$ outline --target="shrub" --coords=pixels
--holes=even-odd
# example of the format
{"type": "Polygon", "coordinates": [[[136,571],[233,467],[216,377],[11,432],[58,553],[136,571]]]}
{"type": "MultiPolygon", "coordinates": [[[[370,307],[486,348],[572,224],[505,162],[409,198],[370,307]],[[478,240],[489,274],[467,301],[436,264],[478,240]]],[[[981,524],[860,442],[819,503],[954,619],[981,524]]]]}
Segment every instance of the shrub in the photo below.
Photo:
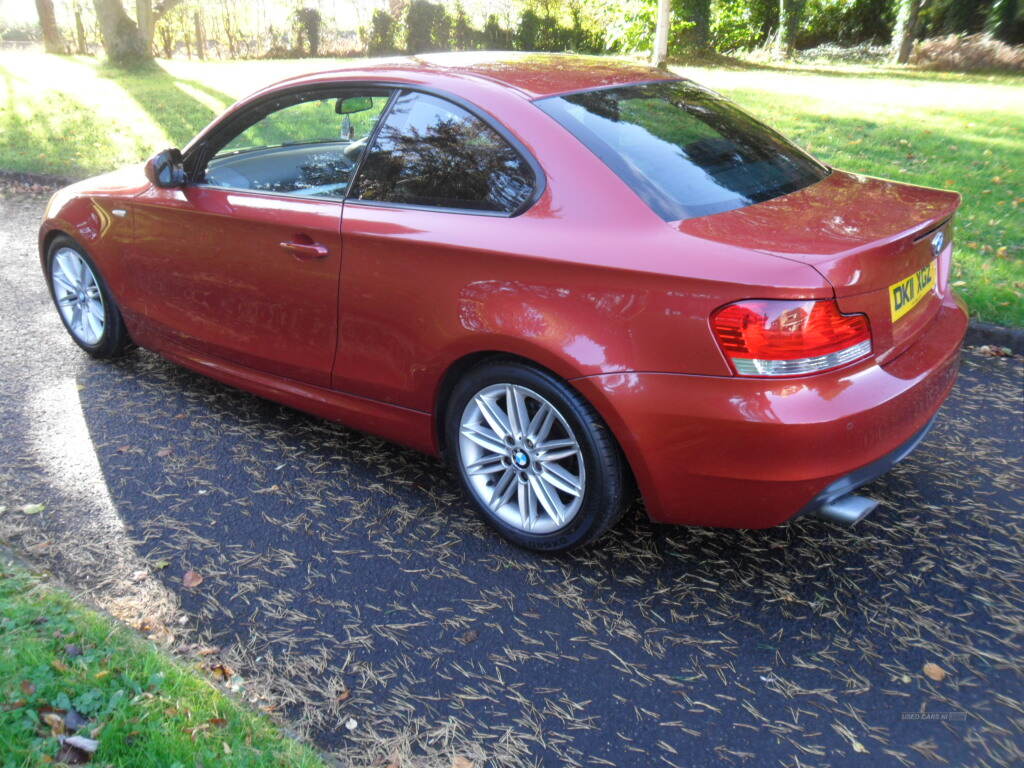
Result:
{"type": "Polygon", "coordinates": [[[943,71],[975,72],[980,71],[1008,71],[1019,72],[1024,71],[1024,46],[1011,46],[1001,42],[986,34],[975,34],[966,36],[952,35],[924,40],[915,47],[911,57],[910,63],[923,69],[943,71]]]}
{"type": "Polygon", "coordinates": [[[369,31],[361,30],[364,36],[364,42],[367,54],[373,56],[390,55],[396,51],[395,38],[395,23],[393,18],[386,12],[382,10],[374,10],[369,31]]]}

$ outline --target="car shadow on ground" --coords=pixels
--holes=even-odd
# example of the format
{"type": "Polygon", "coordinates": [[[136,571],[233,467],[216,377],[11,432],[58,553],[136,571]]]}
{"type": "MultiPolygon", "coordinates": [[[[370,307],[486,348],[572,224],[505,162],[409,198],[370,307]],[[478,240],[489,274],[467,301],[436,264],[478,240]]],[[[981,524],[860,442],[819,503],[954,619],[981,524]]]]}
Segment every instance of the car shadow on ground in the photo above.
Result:
{"type": "Polygon", "coordinates": [[[938,756],[958,763],[982,746],[996,763],[1011,764],[1021,754],[1014,710],[1024,697],[1020,660],[1022,526],[1015,491],[1021,486],[1020,365],[967,356],[958,389],[926,442],[904,463],[865,490],[886,506],[852,530],[804,519],[762,532],[653,526],[637,506],[616,529],[588,550],[555,557],[510,547],[477,519],[444,466],[435,460],[228,388],[141,351],[117,363],[88,365],[78,379],[81,406],[107,490],[138,555],[179,600],[201,644],[215,646],[257,706],[285,714],[321,745],[346,755],[385,756],[397,741],[420,753],[456,745],[498,765],[655,761],[707,762],[724,759],[835,760],[863,750],[909,765],[938,756]],[[928,661],[949,673],[942,682],[921,674],[928,661]],[[189,569],[204,577],[194,590],[181,586],[189,569]]]}

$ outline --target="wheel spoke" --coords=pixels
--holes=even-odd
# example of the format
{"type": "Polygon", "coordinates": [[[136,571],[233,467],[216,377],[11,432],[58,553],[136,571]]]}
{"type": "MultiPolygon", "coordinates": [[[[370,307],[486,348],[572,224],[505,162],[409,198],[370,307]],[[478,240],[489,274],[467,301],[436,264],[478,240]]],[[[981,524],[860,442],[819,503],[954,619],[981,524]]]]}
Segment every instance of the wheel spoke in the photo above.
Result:
{"type": "Polygon", "coordinates": [[[59,283],[61,288],[66,291],[73,294],[76,293],[76,289],[72,282],[69,281],[62,269],[60,269],[58,263],[58,270],[54,270],[53,275],[53,279],[55,283],[59,283]]]}
{"type": "Polygon", "coordinates": [[[503,440],[512,433],[508,421],[505,415],[493,400],[478,394],[474,400],[488,424],[498,437],[503,440]]]}
{"type": "Polygon", "coordinates": [[[471,475],[484,474],[492,474],[500,471],[504,468],[503,459],[505,457],[495,454],[487,454],[474,462],[466,466],[466,472],[471,475]]]}
{"type": "Polygon", "coordinates": [[[504,443],[494,432],[479,425],[464,425],[460,431],[461,434],[481,447],[494,453],[504,453],[506,447],[504,443]]]}
{"type": "Polygon", "coordinates": [[[578,443],[574,440],[570,438],[550,441],[538,444],[536,451],[539,458],[546,462],[562,460],[578,454],[579,450],[578,443]]]}
{"type": "Polygon", "coordinates": [[[541,476],[546,482],[572,496],[579,497],[582,491],[580,480],[558,465],[546,461],[542,466],[541,472],[541,476]]]}
{"type": "Polygon", "coordinates": [[[508,413],[509,424],[515,437],[519,437],[524,435],[528,420],[527,411],[520,388],[515,385],[506,385],[506,405],[508,413]]]}
{"type": "Polygon", "coordinates": [[[73,305],[77,298],[73,295],[67,295],[63,297],[58,298],[57,302],[60,307],[69,307],[73,305]]]}
{"type": "Polygon", "coordinates": [[[537,519],[537,498],[532,485],[530,482],[517,482],[518,490],[518,503],[521,523],[524,529],[528,531],[532,531],[536,525],[537,519]]]}
{"type": "Polygon", "coordinates": [[[517,486],[516,475],[514,469],[508,468],[495,485],[493,493],[490,502],[492,509],[499,509],[510,500],[517,486]]]}
{"type": "Polygon", "coordinates": [[[539,444],[547,437],[555,420],[556,415],[553,408],[544,402],[537,411],[526,430],[527,435],[534,443],[539,444]]]}
{"type": "Polygon", "coordinates": [[[529,477],[529,483],[544,509],[554,522],[560,526],[564,524],[564,507],[558,499],[557,494],[548,484],[543,475],[539,477],[534,475],[529,477]]]}

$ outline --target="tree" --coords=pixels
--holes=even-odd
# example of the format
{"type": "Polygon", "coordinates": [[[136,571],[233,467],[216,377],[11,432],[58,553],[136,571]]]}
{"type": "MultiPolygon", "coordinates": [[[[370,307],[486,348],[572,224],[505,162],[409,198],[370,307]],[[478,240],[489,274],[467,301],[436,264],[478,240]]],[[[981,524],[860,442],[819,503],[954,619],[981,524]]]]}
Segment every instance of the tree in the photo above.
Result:
{"type": "Polygon", "coordinates": [[[373,56],[389,55],[394,53],[396,49],[395,38],[395,22],[391,15],[380,9],[373,11],[370,28],[365,37],[365,44],[368,55],[373,56]]]}
{"type": "Polygon", "coordinates": [[[1016,20],[1018,15],[1019,4],[1018,0],[995,0],[986,23],[993,36],[1002,41],[1009,44],[1014,44],[1018,42],[1018,37],[1016,20]]]}
{"type": "Polygon", "coordinates": [[[141,33],[138,26],[127,14],[120,0],[94,0],[94,4],[104,49],[109,61],[116,66],[129,67],[138,66],[151,61],[153,57],[150,45],[141,33]]]}
{"type": "Polygon", "coordinates": [[[658,10],[653,51],[653,59],[656,66],[663,68],[667,67],[668,45],[668,40],[671,23],[671,0],[658,0],[658,10]]]}
{"type": "Polygon", "coordinates": [[[908,62],[917,28],[919,13],[921,6],[921,0],[897,0],[897,14],[892,36],[891,50],[894,63],[904,64],[908,62]]]}
{"type": "Polygon", "coordinates": [[[777,53],[784,58],[790,58],[794,52],[796,36],[800,26],[806,0],[779,0],[779,28],[777,53]]]}
{"type": "Polygon", "coordinates": [[[60,31],[56,21],[53,0],[36,0],[36,7],[43,36],[44,48],[47,53],[64,53],[64,46],[60,31]]]}

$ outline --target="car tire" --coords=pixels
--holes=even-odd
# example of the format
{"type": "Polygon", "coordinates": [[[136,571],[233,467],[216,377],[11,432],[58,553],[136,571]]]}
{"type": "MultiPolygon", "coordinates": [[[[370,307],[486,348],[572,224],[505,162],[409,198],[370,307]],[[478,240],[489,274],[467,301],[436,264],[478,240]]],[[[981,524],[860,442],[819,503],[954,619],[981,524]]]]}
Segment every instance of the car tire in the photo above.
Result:
{"type": "Polygon", "coordinates": [[[119,309],[102,275],[87,251],[66,235],[58,235],[49,245],[46,258],[46,277],[52,299],[64,326],[75,343],[91,356],[98,359],[110,359],[123,356],[133,345],[119,309]]]}
{"type": "Polygon", "coordinates": [[[617,522],[625,509],[628,474],[623,455],[612,433],[593,407],[572,387],[549,372],[508,359],[474,368],[459,380],[449,398],[444,424],[448,459],[483,519],[512,543],[528,549],[550,552],[569,550],[592,543],[617,522]]]}

